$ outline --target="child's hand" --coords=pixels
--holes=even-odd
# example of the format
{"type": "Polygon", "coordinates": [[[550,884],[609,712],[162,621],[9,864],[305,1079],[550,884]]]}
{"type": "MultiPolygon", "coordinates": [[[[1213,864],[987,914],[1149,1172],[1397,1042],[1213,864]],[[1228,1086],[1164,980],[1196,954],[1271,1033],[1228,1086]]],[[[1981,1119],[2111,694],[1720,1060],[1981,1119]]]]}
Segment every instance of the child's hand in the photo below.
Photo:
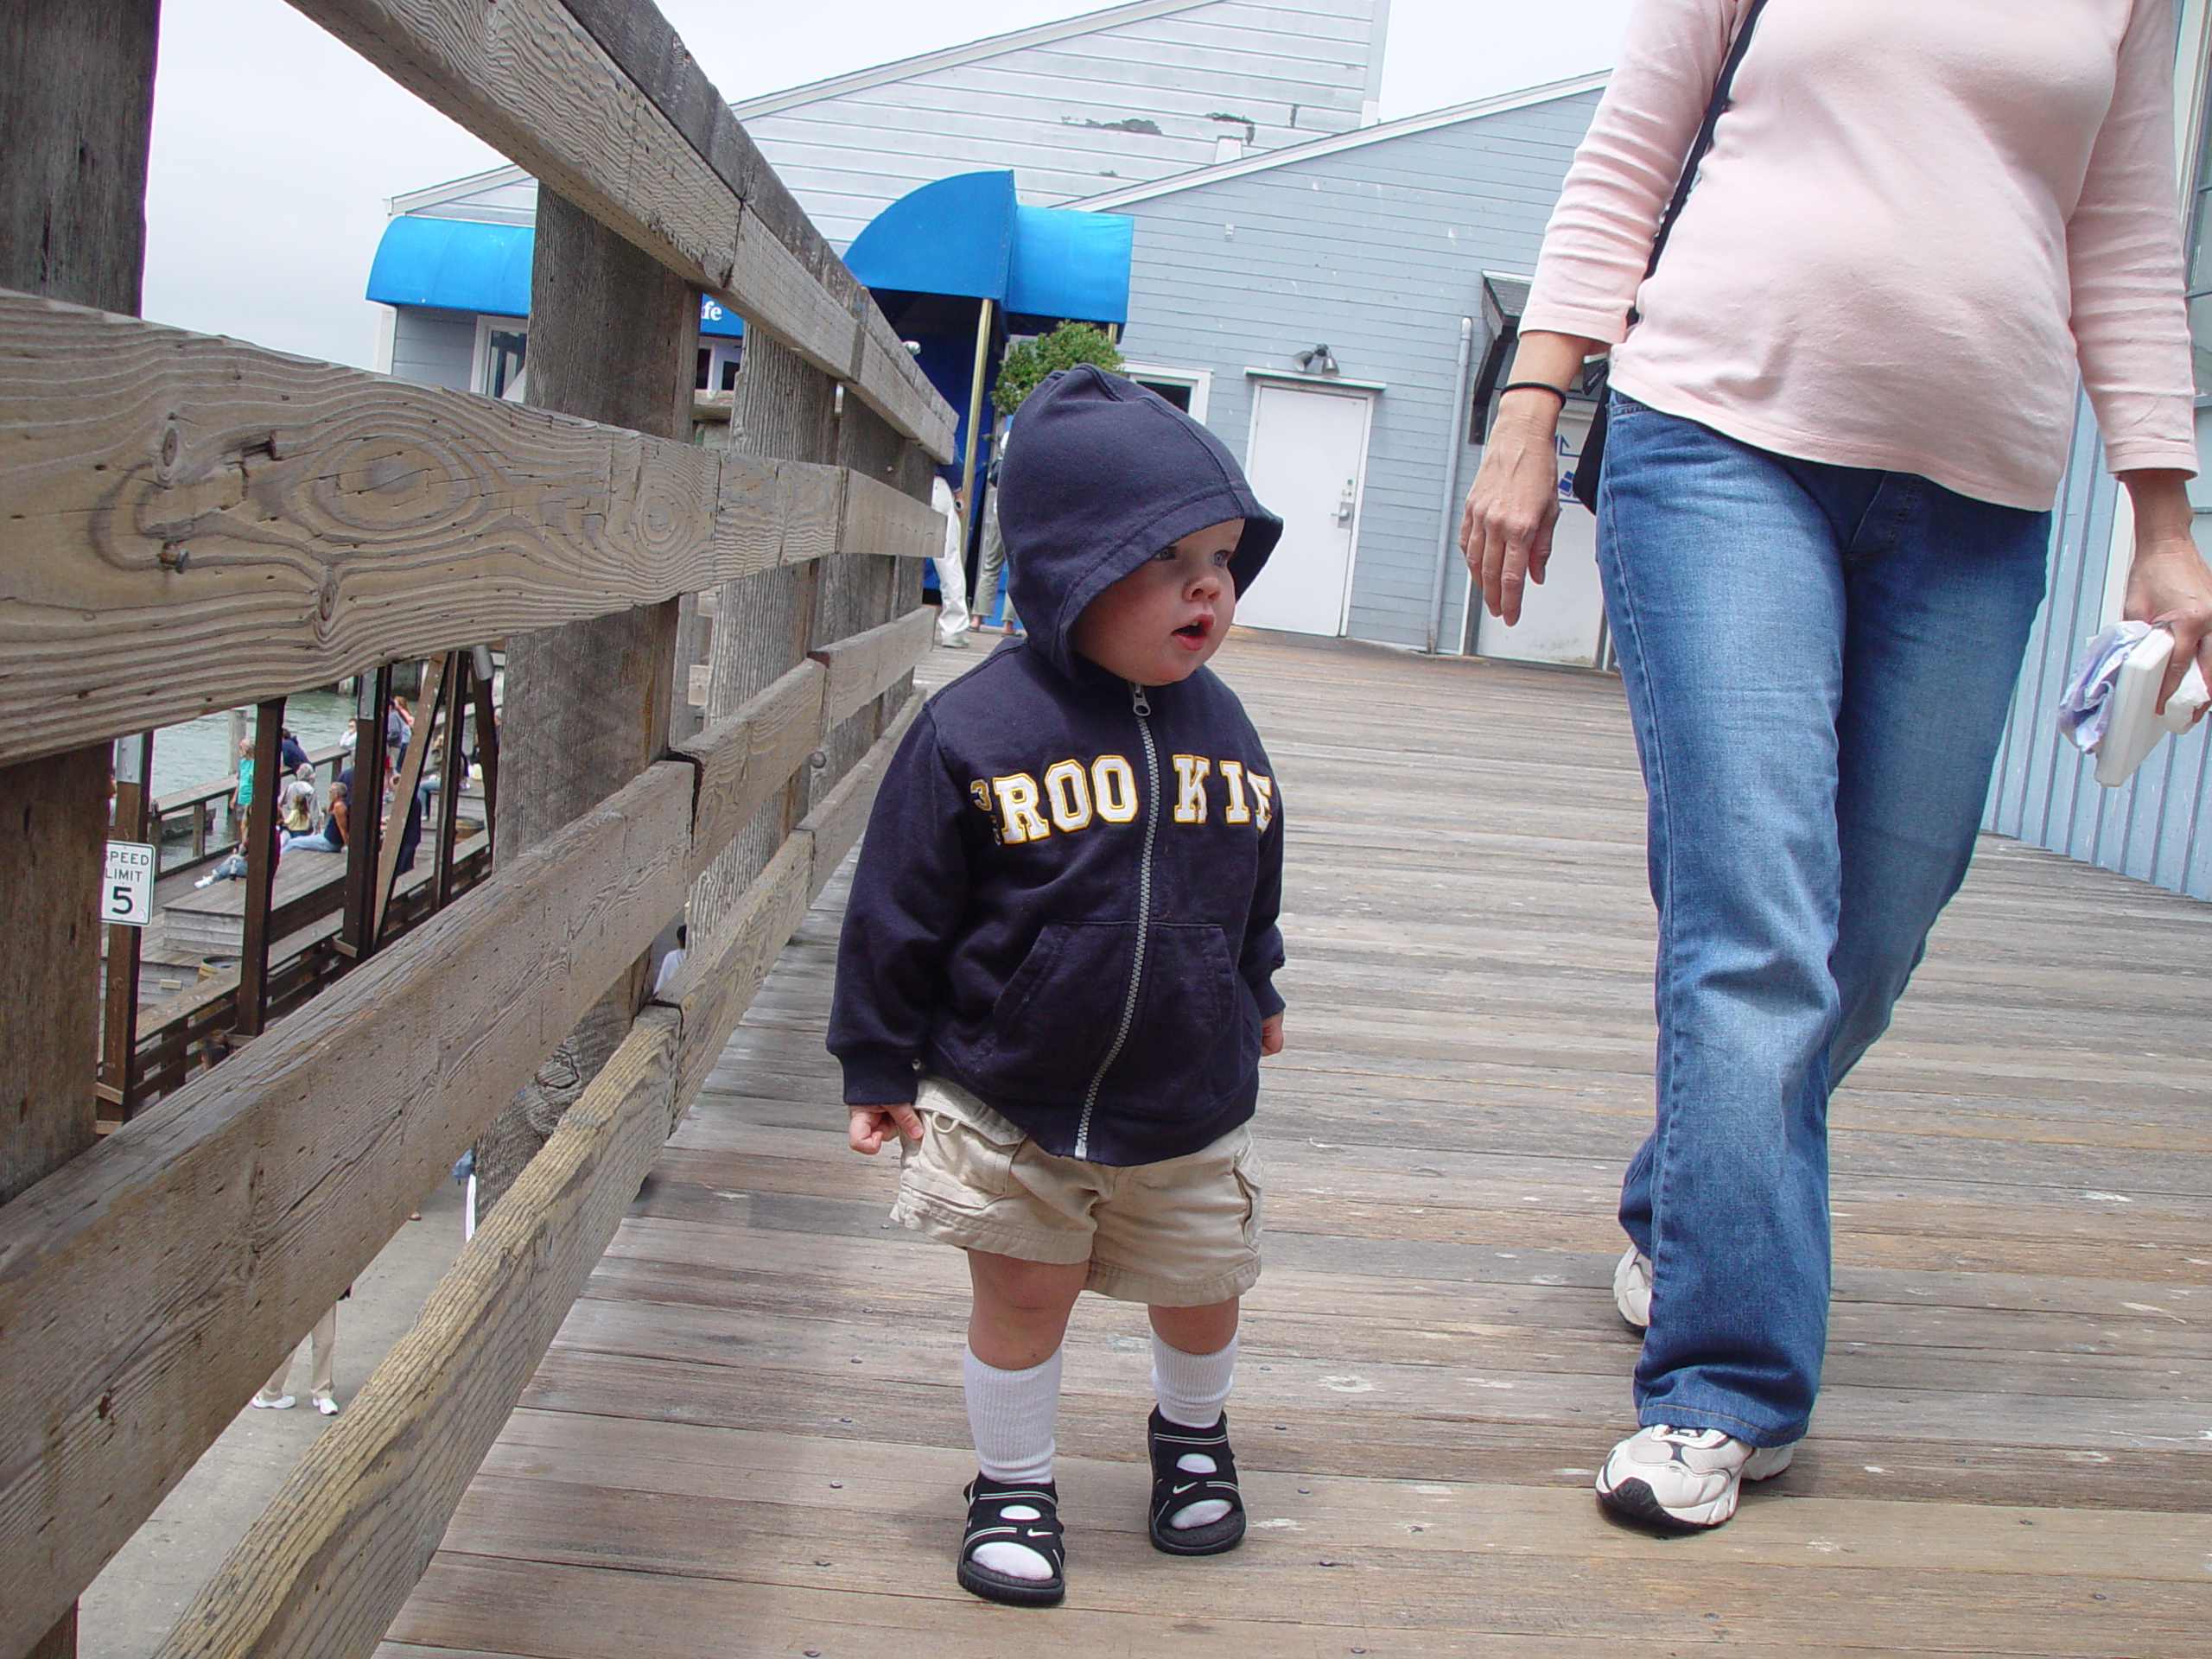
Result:
{"type": "Polygon", "coordinates": [[[899,1103],[877,1106],[849,1106],[849,1143],[855,1151],[868,1155],[874,1155],[894,1135],[918,1143],[923,1135],[923,1124],[912,1103],[899,1103]]]}
{"type": "Polygon", "coordinates": [[[1263,1020],[1262,1029],[1262,1056],[1266,1057],[1279,1053],[1284,1047],[1284,1014],[1280,1012],[1263,1020]]]}

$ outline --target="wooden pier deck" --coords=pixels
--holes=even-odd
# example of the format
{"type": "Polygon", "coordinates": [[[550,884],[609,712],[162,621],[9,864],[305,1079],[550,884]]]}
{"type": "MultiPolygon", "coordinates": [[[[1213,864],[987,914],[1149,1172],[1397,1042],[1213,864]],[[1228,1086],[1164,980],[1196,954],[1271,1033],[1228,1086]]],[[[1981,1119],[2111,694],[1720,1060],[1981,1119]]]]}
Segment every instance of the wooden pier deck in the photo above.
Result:
{"type": "MultiPolygon", "coordinates": [[[[2010,843],[1988,841],[1895,1027],[1834,1103],[1837,1298],[1823,1405],[1798,1463],[1718,1534],[1661,1541],[1606,1523],[1586,1490],[1593,1464],[1630,1423],[1626,1379],[1636,1348],[1610,1306],[1614,1184],[1649,1117],[1650,915],[1643,885],[1641,796],[1618,684],[1601,678],[1239,635],[1222,659],[1271,746],[1290,819],[1288,1052],[1268,1065],[1261,1111],[1270,1268],[1249,1302],[1233,1419],[1255,1526],[1241,1552],[1195,1563],[1156,1555],[1143,1539],[1141,1312],[1087,1299],[1071,1329],[1059,1431],[1071,1592],[1062,1611],[1019,1613],[966,1598],[950,1572],[968,1458],[958,1378],[965,1283],[957,1256],[884,1224],[894,1170],[845,1151],[833,1069],[821,1045],[841,886],[827,890],[752,1009],[573,1312],[381,1652],[391,1658],[692,1659],[694,1656],[1659,1654],[1688,1650],[2202,1656],[2212,1614],[2212,1076],[2205,1040],[2212,908],[2010,843]]],[[[939,652],[926,666],[941,678],[974,660],[939,652]]]]}

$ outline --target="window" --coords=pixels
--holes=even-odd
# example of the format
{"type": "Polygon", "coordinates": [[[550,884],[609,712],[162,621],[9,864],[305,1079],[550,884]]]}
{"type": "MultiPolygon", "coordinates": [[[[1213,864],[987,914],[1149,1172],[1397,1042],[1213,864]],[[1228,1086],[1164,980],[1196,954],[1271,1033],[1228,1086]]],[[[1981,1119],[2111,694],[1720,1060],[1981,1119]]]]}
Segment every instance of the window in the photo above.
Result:
{"type": "Polygon", "coordinates": [[[1206,421],[1212,375],[1210,370],[1183,369],[1152,364],[1125,362],[1121,373],[1162,397],[1203,424],[1206,421]]]}
{"type": "Polygon", "coordinates": [[[524,372],[528,327],[524,320],[479,316],[477,327],[476,359],[473,378],[474,387],[480,394],[511,401],[520,401],[525,396],[524,372]]]}

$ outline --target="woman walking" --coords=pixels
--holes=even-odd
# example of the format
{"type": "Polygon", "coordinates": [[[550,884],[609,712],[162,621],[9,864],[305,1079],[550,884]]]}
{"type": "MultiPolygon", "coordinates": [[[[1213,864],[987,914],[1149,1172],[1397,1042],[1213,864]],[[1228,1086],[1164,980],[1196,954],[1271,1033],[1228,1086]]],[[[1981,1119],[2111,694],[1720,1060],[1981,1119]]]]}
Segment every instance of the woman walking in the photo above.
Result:
{"type": "Polygon", "coordinates": [[[1739,1482],[1780,1472],[1808,1426],[1820,1378],[1830,1288],[1826,1112],[1830,1090],[1885,1028],[1937,914],[1964,876],[2046,567],[2051,504],[2069,439],[2077,369],[2133,506],[2135,542],[2125,615],[2172,628],[2169,692],[2192,657],[2212,671],[2212,578],[2192,542],[2185,480],[2196,467],[2173,166],[2171,0],[1638,0],[1614,75],[1548,226],[1512,373],[1463,520],[1462,545],[1491,613],[1516,620],[1524,580],[1541,581],[1557,505],[1554,427],[1582,359],[1611,346],[1610,427],[1598,496],[1600,571],[1649,798],[1649,871],[1658,910],[1656,1126],[1626,1173],[1619,1215],[1630,1243],[1615,1280],[1624,1317],[1648,1325],[1634,1382],[1640,1431],[1613,1449],[1596,1480],[1607,1507],[1658,1527],[1715,1527],[1734,1513],[1739,1482]],[[1752,22],[1724,112],[1656,266],[1654,238],[1746,17],[1752,22]]]}

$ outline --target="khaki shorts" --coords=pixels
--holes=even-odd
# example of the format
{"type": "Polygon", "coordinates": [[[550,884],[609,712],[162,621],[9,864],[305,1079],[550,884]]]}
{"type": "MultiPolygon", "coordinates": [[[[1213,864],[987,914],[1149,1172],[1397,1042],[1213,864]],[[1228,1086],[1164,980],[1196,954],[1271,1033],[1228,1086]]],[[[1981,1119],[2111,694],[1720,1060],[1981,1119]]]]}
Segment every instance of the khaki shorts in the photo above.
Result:
{"type": "Polygon", "coordinates": [[[924,1078],[916,1104],[925,1130],[918,1147],[901,1142],[901,1183],[892,1216],[908,1228],[962,1248],[1050,1264],[1090,1263],[1089,1289],[1111,1298],[1166,1306],[1206,1306],[1247,1293],[1260,1277],[1261,1169],[1248,1128],[1242,1125],[1198,1152],[1154,1163],[1121,1167],[1050,1154],[970,1093],[939,1078],[924,1078]]]}

